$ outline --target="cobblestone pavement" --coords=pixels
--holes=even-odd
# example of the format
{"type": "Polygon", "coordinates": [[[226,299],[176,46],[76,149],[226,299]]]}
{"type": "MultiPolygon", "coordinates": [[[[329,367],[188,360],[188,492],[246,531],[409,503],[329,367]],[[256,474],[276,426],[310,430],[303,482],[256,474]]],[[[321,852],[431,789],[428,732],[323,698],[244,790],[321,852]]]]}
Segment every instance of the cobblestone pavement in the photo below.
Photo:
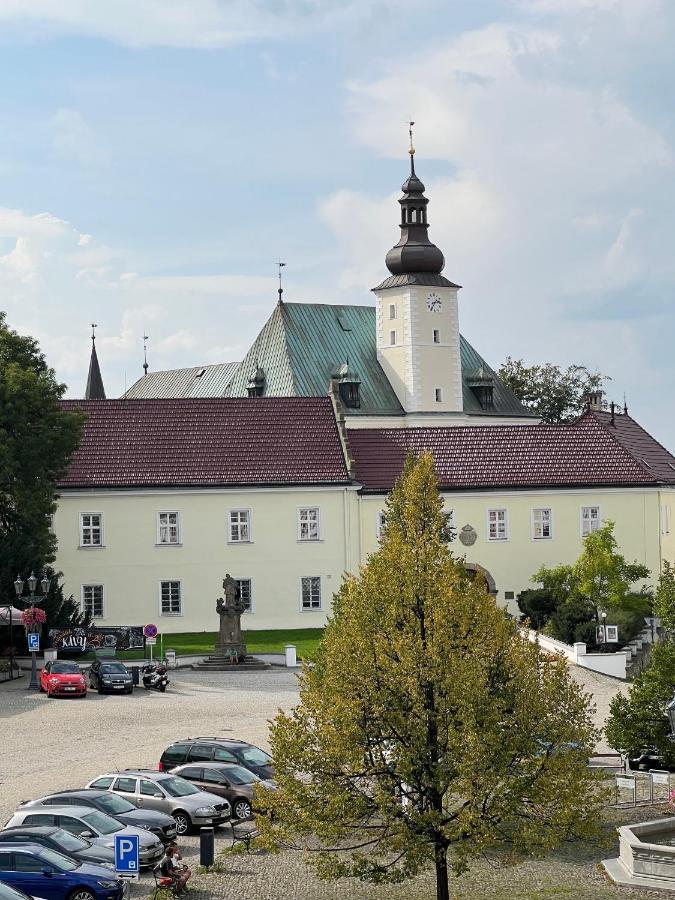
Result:
{"type": "MultiPolygon", "coordinates": [[[[4,824],[20,801],[62,788],[77,787],[109,768],[156,766],[163,748],[174,739],[194,735],[232,735],[267,747],[267,722],[279,708],[290,709],[298,699],[296,675],[281,668],[258,673],[229,674],[175,671],[170,691],[164,695],[137,690],[131,697],[89,695],[84,699],[53,700],[26,690],[27,679],[0,685],[0,719],[2,755],[0,759],[0,824],[4,824]]],[[[278,855],[260,853],[219,855],[219,872],[193,876],[191,883],[192,900],[327,900],[409,900],[433,900],[436,891],[430,875],[401,885],[376,887],[348,881],[320,882],[313,876],[298,853],[288,851],[278,855]]],[[[597,867],[598,860],[615,852],[594,847],[583,851],[575,847],[506,870],[481,862],[468,874],[451,882],[452,898],[512,898],[516,900],[635,898],[663,897],[655,893],[620,889],[608,883],[597,867]]],[[[599,716],[604,716],[611,695],[623,686],[618,682],[575,669],[572,674],[596,695],[599,716]]],[[[181,842],[185,861],[194,869],[198,862],[198,839],[192,835],[181,842]]],[[[133,887],[130,900],[148,897],[155,883],[146,874],[139,885],[133,887]]],[[[232,842],[229,825],[217,830],[217,853],[232,842]]],[[[621,820],[643,820],[651,812],[638,810],[621,814],[621,820]]]]}

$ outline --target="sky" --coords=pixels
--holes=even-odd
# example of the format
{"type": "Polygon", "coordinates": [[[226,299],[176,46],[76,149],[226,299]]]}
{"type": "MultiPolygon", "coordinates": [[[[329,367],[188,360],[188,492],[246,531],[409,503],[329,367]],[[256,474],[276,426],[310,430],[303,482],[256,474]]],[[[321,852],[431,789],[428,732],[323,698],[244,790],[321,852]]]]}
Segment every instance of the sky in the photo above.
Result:
{"type": "Polygon", "coordinates": [[[385,277],[384,254],[398,239],[398,196],[407,171],[407,120],[415,119],[416,169],[428,188],[430,237],[446,254],[445,276],[460,284],[460,330],[493,367],[509,356],[532,363],[582,364],[611,376],[607,397],[623,404],[655,436],[675,451],[672,385],[675,373],[675,104],[675,4],[670,0],[302,0],[4,0],[0,4],[0,285],[0,304],[13,328],[36,337],[71,396],[82,396],[88,369],[90,322],[97,322],[97,348],[108,397],[118,396],[142,374],[143,333],[147,333],[150,370],[240,360],[276,303],[276,262],[284,260],[284,297],[288,301],[372,304],[370,289],[385,277]]]}

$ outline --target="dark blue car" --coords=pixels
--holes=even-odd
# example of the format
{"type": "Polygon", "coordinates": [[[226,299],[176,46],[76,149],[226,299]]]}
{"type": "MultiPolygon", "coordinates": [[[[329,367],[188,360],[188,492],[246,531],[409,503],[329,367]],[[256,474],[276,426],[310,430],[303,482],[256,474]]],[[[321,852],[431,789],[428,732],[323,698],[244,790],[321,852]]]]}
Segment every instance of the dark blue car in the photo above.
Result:
{"type": "Polygon", "coordinates": [[[22,843],[4,843],[0,848],[0,881],[28,895],[46,900],[123,900],[124,885],[109,868],[96,865],[84,864],[38,844],[22,843]]]}

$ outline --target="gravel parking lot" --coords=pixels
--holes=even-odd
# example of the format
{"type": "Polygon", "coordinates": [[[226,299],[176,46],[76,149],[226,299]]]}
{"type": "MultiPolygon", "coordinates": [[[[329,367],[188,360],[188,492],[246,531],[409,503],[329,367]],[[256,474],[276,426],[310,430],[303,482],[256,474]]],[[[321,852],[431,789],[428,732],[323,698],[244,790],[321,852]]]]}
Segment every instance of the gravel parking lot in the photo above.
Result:
{"type": "MultiPolygon", "coordinates": [[[[241,674],[176,671],[167,695],[137,689],[132,696],[101,696],[90,692],[85,699],[48,700],[45,696],[26,690],[28,678],[0,685],[0,747],[0,826],[5,823],[20,801],[59,789],[79,786],[107,769],[143,766],[156,768],[162,750],[173,740],[192,735],[225,735],[242,738],[267,749],[267,722],[279,708],[290,709],[298,699],[296,675],[286,670],[275,668],[264,672],[241,674]]],[[[274,855],[255,853],[220,857],[220,872],[194,876],[190,884],[193,900],[282,900],[431,900],[436,896],[433,880],[429,875],[401,885],[376,887],[351,881],[319,882],[305,865],[300,854],[290,852],[274,855]]],[[[481,860],[469,874],[451,882],[452,898],[508,898],[512,900],[538,900],[549,897],[606,900],[610,898],[649,898],[663,895],[615,888],[598,869],[597,861],[610,854],[606,848],[580,848],[575,845],[540,860],[530,860],[514,868],[502,869],[481,860]]],[[[599,693],[599,718],[603,717],[609,697],[620,685],[610,679],[598,685],[595,678],[585,687],[599,693]]],[[[192,835],[180,841],[184,859],[194,870],[198,863],[198,838],[192,835]]],[[[130,900],[148,898],[155,884],[147,873],[132,890],[130,900]]],[[[653,813],[645,809],[617,814],[617,822],[638,821],[653,813]]],[[[217,830],[216,852],[231,845],[231,829],[227,826],[217,830]]]]}

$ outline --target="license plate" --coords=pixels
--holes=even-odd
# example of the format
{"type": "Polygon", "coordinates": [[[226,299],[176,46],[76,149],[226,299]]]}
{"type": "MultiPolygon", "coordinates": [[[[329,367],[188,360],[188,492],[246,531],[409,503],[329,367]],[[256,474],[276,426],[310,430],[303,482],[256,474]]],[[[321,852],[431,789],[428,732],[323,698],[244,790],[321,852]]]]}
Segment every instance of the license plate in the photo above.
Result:
{"type": "Polygon", "coordinates": [[[124,687],[124,685],[118,684],[114,684],[113,687],[116,690],[122,690],[124,687]]]}
{"type": "Polygon", "coordinates": [[[67,691],[75,691],[75,687],[74,687],[69,686],[65,687],[66,692],[67,691]]]}

